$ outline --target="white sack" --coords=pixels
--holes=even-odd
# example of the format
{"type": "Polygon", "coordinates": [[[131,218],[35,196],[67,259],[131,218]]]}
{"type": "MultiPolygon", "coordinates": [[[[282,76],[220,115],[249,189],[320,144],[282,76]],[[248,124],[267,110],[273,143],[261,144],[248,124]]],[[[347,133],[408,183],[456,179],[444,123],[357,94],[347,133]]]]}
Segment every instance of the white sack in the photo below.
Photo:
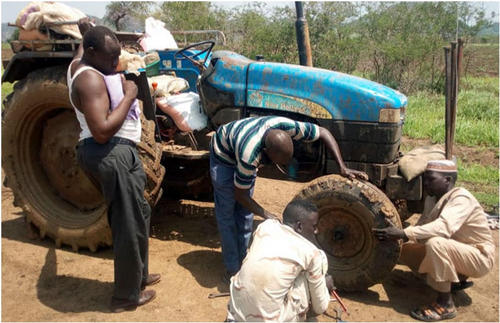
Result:
{"type": "Polygon", "coordinates": [[[179,129],[185,132],[199,130],[206,128],[208,119],[204,112],[202,111],[199,100],[199,95],[193,92],[189,92],[176,95],[173,95],[167,98],[162,98],[159,102],[159,107],[166,113],[171,116],[179,129]]]}
{"type": "Polygon", "coordinates": [[[161,21],[157,20],[151,17],[148,17],[145,22],[145,36],[140,43],[144,50],[145,51],[158,50],[173,49],[177,49],[178,47],[175,40],[170,32],[164,26],[166,25],[161,21]]]}

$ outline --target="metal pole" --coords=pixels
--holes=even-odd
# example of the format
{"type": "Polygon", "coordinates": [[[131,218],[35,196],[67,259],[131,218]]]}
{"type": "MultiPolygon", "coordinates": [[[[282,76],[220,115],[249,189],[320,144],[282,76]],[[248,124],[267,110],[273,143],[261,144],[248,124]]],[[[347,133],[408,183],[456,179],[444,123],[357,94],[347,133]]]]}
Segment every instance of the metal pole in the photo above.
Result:
{"type": "Polygon", "coordinates": [[[463,46],[464,42],[463,39],[459,38],[458,40],[458,44],[457,63],[457,94],[460,88],[460,78],[462,74],[462,68],[463,50],[463,46]]]}
{"type": "Polygon", "coordinates": [[[445,158],[451,161],[450,138],[450,106],[451,84],[451,65],[450,48],[446,47],[444,48],[445,60],[445,158]]]}
{"type": "Polygon", "coordinates": [[[451,60],[452,82],[452,96],[450,102],[450,152],[451,158],[453,155],[453,149],[455,129],[458,94],[458,53],[459,51],[457,47],[457,42],[451,42],[451,60]]]}
{"type": "Polygon", "coordinates": [[[310,44],[309,33],[307,21],[304,17],[304,13],[302,3],[303,2],[297,1],[295,3],[297,18],[295,25],[296,29],[296,33],[299,56],[300,65],[307,66],[313,66],[312,61],[311,49],[310,44]]]}

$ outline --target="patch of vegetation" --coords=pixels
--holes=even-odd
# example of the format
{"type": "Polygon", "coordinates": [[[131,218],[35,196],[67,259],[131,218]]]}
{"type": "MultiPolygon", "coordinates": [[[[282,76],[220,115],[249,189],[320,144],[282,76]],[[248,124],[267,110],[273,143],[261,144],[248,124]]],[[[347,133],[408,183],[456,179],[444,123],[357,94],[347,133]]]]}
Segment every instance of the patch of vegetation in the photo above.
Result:
{"type": "MultiPolygon", "coordinates": [[[[458,98],[455,142],[462,145],[475,146],[497,147],[499,138],[498,124],[499,114],[499,98],[498,77],[470,77],[463,80],[458,98]]],[[[404,128],[404,134],[412,138],[430,138],[433,143],[444,143],[445,135],[445,99],[444,95],[422,91],[410,96],[404,128]]]]}
{"type": "MultiPolygon", "coordinates": [[[[2,83],[1,91],[1,95],[2,103],[4,100],[13,90],[14,83],[4,82],[5,83],[2,83]]],[[[4,71],[3,67],[2,66],[1,71],[2,76],[4,71]]],[[[4,108],[3,102],[2,105],[2,112],[4,108]]]]}
{"type": "Polygon", "coordinates": [[[488,213],[494,213],[498,212],[499,198],[499,176],[498,167],[489,166],[485,166],[478,164],[467,164],[463,163],[459,159],[458,164],[459,179],[458,177],[457,185],[465,187],[471,191],[488,213]]]}
{"type": "MultiPolygon", "coordinates": [[[[4,82],[6,83],[2,83],[2,93],[1,95],[2,99],[2,103],[6,97],[13,91],[13,83],[4,82]]],[[[2,111],[3,109],[3,103],[2,105],[2,111]]]]}
{"type": "MultiPolygon", "coordinates": [[[[462,79],[458,100],[455,139],[456,144],[472,147],[479,155],[482,151],[494,149],[498,152],[499,130],[499,77],[468,77],[462,79]]],[[[422,91],[410,96],[403,132],[407,136],[414,139],[429,139],[434,143],[444,144],[445,134],[445,99],[444,95],[422,91]]],[[[465,187],[471,191],[488,213],[498,213],[499,197],[499,183],[498,160],[495,165],[481,165],[480,162],[468,163],[458,160],[459,176],[457,185],[465,187]]]]}

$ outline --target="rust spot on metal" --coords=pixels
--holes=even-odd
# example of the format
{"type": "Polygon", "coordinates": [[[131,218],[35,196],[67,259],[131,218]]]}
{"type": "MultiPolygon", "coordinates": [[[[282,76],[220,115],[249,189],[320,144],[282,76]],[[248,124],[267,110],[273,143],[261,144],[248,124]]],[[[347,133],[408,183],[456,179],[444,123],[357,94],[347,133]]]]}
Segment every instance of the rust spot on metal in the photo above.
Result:
{"type": "Polygon", "coordinates": [[[224,56],[222,59],[223,62],[228,64],[229,65],[244,67],[251,63],[252,61],[248,59],[236,59],[232,57],[228,56],[224,56]]]}
{"type": "Polygon", "coordinates": [[[271,74],[272,74],[273,70],[269,67],[265,67],[262,72],[264,75],[271,74]]]}

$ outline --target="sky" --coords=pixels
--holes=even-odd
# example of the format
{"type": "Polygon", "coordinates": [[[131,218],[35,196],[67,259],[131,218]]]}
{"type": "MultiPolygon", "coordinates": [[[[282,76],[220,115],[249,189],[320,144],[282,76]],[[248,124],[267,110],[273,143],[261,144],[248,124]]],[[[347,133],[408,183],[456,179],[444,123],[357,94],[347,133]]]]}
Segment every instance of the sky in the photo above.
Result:
{"type": "MultiPolygon", "coordinates": [[[[61,1],[61,2],[80,10],[86,14],[102,18],[105,12],[105,7],[111,1],[61,1]]],[[[10,22],[14,23],[18,14],[24,7],[30,3],[29,1],[9,1],[1,0],[1,22],[4,23],[10,22]]],[[[477,1],[478,6],[483,6],[487,12],[487,17],[490,17],[489,12],[494,11],[498,17],[499,7],[500,1],[477,1]]],[[[219,2],[224,7],[233,7],[241,5],[245,3],[244,1],[211,1],[216,3],[219,2]]],[[[293,1],[281,2],[283,1],[276,1],[275,5],[288,5],[293,6],[293,1]]]]}
{"type": "MultiPolygon", "coordinates": [[[[59,1],[65,4],[78,9],[86,14],[100,18],[104,16],[106,6],[110,1],[59,1]]],[[[19,12],[31,2],[29,1],[9,1],[1,0],[1,11],[2,23],[9,22],[14,23],[19,12]]],[[[219,3],[223,7],[232,7],[242,5],[246,2],[244,1],[216,1],[216,0],[211,3],[219,3]]],[[[282,1],[275,1],[275,4],[280,5],[287,5],[293,6],[295,2],[291,1],[284,2],[282,1]]]]}

